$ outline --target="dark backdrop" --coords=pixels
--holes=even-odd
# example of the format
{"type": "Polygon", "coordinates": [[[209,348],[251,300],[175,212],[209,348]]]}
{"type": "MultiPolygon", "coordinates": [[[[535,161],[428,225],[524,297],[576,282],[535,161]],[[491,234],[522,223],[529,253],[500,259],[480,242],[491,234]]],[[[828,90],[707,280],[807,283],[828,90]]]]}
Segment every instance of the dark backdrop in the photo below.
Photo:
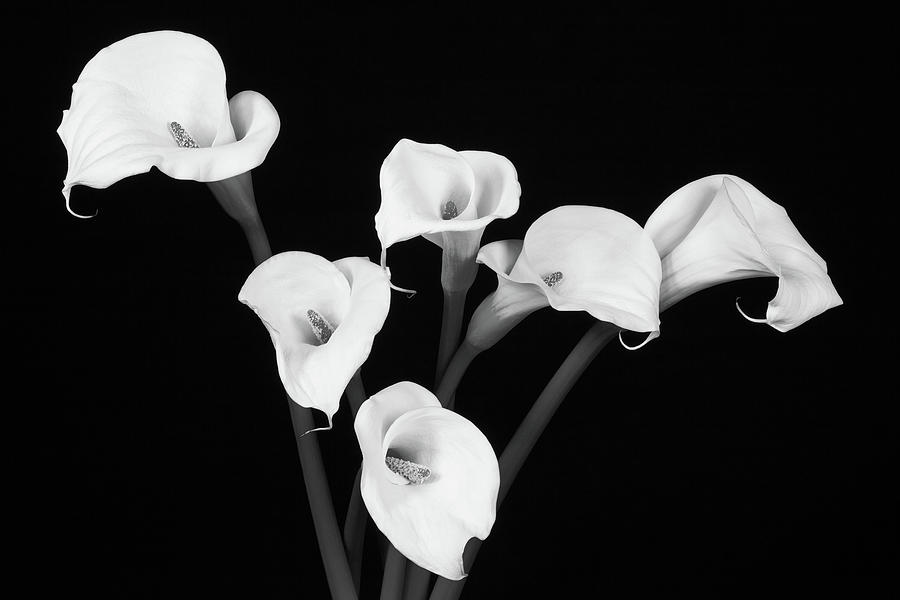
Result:
{"type": "MultiPolygon", "coordinates": [[[[87,222],[68,216],[60,193],[67,157],[55,131],[81,68],[100,48],[133,33],[168,28],[201,35],[217,47],[226,65],[229,95],[248,88],[263,92],[280,112],[283,130],[264,164],[254,172],[257,199],[275,251],[303,249],[334,259],[352,255],[379,257],[373,219],[379,204],[378,172],[382,160],[401,137],[504,154],[516,165],[523,191],[518,215],[487,228],[485,241],[521,236],[535,218],[557,205],[585,203],[616,209],[642,223],[664,197],[690,180],[721,171],[742,176],[785,207],[801,232],[825,260],[845,304],[786,334],[742,320],[732,304],[738,294],[757,315],[776,289],[774,278],[738,282],[697,294],[663,315],[662,337],[635,353],[610,344],[572,392],[521,473],[471,574],[466,593],[472,598],[638,596],[648,592],[734,595],[750,590],[876,589],[896,562],[896,423],[888,411],[896,393],[879,387],[894,364],[879,344],[896,341],[887,287],[895,271],[873,227],[890,219],[891,182],[872,175],[869,152],[888,122],[878,104],[885,78],[875,26],[883,17],[859,8],[843,12],[719,8],[712,12],[601,9],[590,13],[539,8],[503,12],[450,4],[425,12],[415,4],[362,11],[173,4],[141,7],[114,3],[29,13],[7,8],[7,53],[15,73],[8,82],[5,232],[4,338],[12,351],[6,359],[9,488],[18,562],[38,597],[54,590],[105,598],[323,598],[326,589],[270,340],[256,317],[235,298],[252,265],[241,234],[201,183],[174,181],[154,170],[98,191],[78,186],[72,196],[75,210],[100,214],[87,222]]],[[[475,362],[459,391],[459,410],[481,427],[499,453],[541,388],[592,320],[586,315],[542,310],[475,362]]],[[[393,247],[389,256],[396,281],[421,292],[411,301],[398,294],[363,372],[370,393],[404,378],[430,385],[440,322],[439,250],[418,238],[393,247]]],[[[338,512],[342,516],[360,457],[346,406],[321,440],[338,512]]],[[[493,273],[482,270],[470,295],[470,309],[496,285],[493,273]]],[[[376,565],[369,561],[364,597],[377,593],[376,565]]]]}

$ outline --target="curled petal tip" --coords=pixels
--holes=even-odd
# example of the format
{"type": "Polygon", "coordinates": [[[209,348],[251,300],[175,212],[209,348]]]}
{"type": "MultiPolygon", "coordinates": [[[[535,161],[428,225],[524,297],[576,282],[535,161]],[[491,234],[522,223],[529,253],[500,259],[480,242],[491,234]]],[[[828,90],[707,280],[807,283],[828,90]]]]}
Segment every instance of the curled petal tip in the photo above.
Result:
{"type": "Polygon", "coordinates": [[[655,332],[650,332],[645,340],[639,344],[635,346],[630,346],[625,343],[622,337],[622,330],[618,334],[618,338],[622,347],[629,351],[633,351],[638,350],[643,347],[656,337],[655,332]]]}
{"type": "Polygon", "coordinates": [[[256,267],[246,280],[239,294],[239,300],[252,308],[268,330],[275,350],[278,373],[289,397],[297,405],[323,413],[328,419],[326,428],[324,421],[304,422],[303,429],[331,430],[333,416],[339,409],[340,399],[347,384],[369,355],[374,337],[380,330],[389,309],[390,295],[385,276],[378,266],[361,257],[350,257],[331,262],[315,254],[294,251],[274,255],[256,267]]]}
{"type": "Polygon", "coordinates": [[[389,287],[392,289],[406,294],[407,298],[413,298],[417,293],[417,291],[400,287],[395,285],[389,281],[389,287]]]}
{"type": "Polygon", "coordinates": [[[394,285],[391,281],[391,274],[390,270],[386,265],[386,249],[383,249],[381,253],[380,264],[386,275],[390,289],[407,294],[407,298],[411,298],[417,294],[417,290],[407,289],[394,285]]]}
{"type": "Polygon", "coordinates": [[[174,31],[154,31],[129,36],[101,50],[87,63],[73,86],[70,104],[57,130],[68,155],[65,195],[73,182],[103,189],[125,178],[157,168],[170,177],[207,182],[221,181],[245,173],[263,162],[279,131],[280,123],[277,113],[267,99],[253,92],[239,93],[230,104],[225,94],[225,71],[220,55],[207,41],[192,35],[174,31]]]}
{"type": "Polygon", "coordinates": [[[71,207],[69,190],[71,189],[68,187],[64,189],[63,193],[65,197],[65,207],[68,213],[77,218],[82,219],[90,219],[96,216],[99,211],[95,209],[95,213],[91,215],[82,215],[75,212],[71,207]]]}
{"type": "Polygon", "coordinates": [[[298,438],[302,438],[308,434],[320,431],[329,431],[332,429],[332,425],[330,424],[327,426],[313,428],[306,431],[299,435],[298,438]]]}
{"type": "Polygon", "coordinates": [[[740,297],[737,297],[735,301],[735,305],[739,313],[747,320],[754,323],[766,324],[769,321],[765,318],[755,318],[751,317],[744,312],[741,308],[739,304],[740,297]]]}
{"type": "Polygon", "coordinates": [[[726,282],[758,276],[774,276],[778,278],[778,291],[768,305],[764,319],[750,318],[738,304],[737,309],[745,319],[755,323],[766,323],[780,331],[790,330],[834,306],[838,296],[828,275],[827,264],[802,236],[789,217],[784,207],[774,202],[750,183],[734,175],[711,175],[692,182],[675,191],[652,214],[645,227],[653,238],[664,264],[660,306],[667,308],[696,292],[726,282]]]}

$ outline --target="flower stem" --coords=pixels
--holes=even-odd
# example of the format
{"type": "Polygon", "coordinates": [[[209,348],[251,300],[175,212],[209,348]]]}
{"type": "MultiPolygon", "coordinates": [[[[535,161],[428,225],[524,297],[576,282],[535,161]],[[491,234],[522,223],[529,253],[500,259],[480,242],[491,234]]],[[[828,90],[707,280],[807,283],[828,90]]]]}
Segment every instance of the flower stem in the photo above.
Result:
{"type": "Polygon", "coordinates": [[[351,410],[352,415],[355,419],[357,413],[360,406],[367,398],[361,375],[361,371],[359,368],[350,380],[345,390],[351,410]]]}
{"type": "MultiPolygon", "coordinates": [[[[357,596],[352,575],[344,549],[321,456],[316,433],[309,431],[315,428],[314,420],[310,410],[299,405],[287,398],[294,436],[300,460],[310,508],[329,587],[333,600],[356,600],[357,596]]],[[[261,220],[255,210],[255,201],[253,206],[255,218],[235,218],[241,226],[247,239],[256,266],[271,257],[271,248],[261,220]]],[[[210,185],[214,193],[221,200],[222,191],[221,186],[210,185]]],[[[252,200],[252,186],[248,195],[252,200]]]]}
{"type": "MultiPolygon", "coordinates": [[[[361,497],[361,466],[356,475],[344,523],[343,540],[347,554],[355,590],[359,593],[361,578],[363,552],[368,514],[361,497]]],[[[354,419],[359,408],[366,398],[366,394],[359,369],[350,381],[345,391],[354,419]]]]}
{"type": "Polygon", "coordinates": [[[444,295],[441,331],[438,352],[435,381],[436,386],[441,380],[458,347],[463,321],[465,302],[468,289],[451,291],[444,289],[444,295]]]}
{"type": "Polygon", "coordinates": [[[267,236],[264,229],[261,219],[257,216],[255,220],[240,221],[239,223],[247,239],[255,265],[257,265],[264,261],[272,255],[267,236]]]}
{"type": "Polygon", "coordinates": [[[258,212],[252,181],[251,173],[249,171],[224,180],[208,182],[209,188],[226,213],[234,219],[242,228],[248,241],[255,264],[259,264],[271,256],[270,246],[258,212]]]}
{"type": "MultiPolygon", "coordinates": [[[[578,342],[536,400],[503,452],[499,460],[500,474],[500,485],[497,504],[499,508],[523,464],[552,417],[576,382],[600,351],[616,335],[618,328],[606,322],[597,322],[578,342]]],[[[430,600],[455,600],[461,594],[466,578],[456,581],[438,578],[430,600]]],[[[470,570],[481,544],[480,540],[474,539],[467,544],[464,556],[464,565],[466,572],[470,570]]]]}
{"type": "Polygon", "coordinates": [[[391,545],[389,548],[385,565],[384,574],[380,596],[381,600],[401,600],[404,587],[404,581],[407,561],[405,557],[391,545]]]}
{"type": "Polygon", "coordinates": [[[342,541],[317,440],[317,432],[309,431],[315,427],[311,411],[290,400],[291,413],[297,447],[300,458],[311,512],[329,587],[333,600],[356,600],[357,596],[354,586],[352,575],[342,541]],[[297,432],[310,432],[303,435],[297,432]]]}
{"type": "Polygon", "coordinates": [[[618,328],[606,322],[600,321],[591,327],[576,345],[561,365],[539,396],[502,453],[500,463],[501,480],[498,498],[498,505],[502,502],[519,471],[545,428],[569,392],[593,360],[611,339],[617,335],[618,328]]]}
{"type": "MultiPolygon", "coordinates": [[[[435,386],[443,380],[449,364],[456,353],[462,328],[466,296],[471,281],[460,289],[448,290],[445,286],[441,329],[436,369],[435,386]]],[[[405,600],[417,600],[426,597],[432,573],[410,562],[406,569],[405,600]]],[[[455,384],[446,389],[447,397],[441,399],[442,404],[453,403],[456,388],[468,363],[457,366],[463,370],[459,373],[455,384]]],[[[457,268],[445,252],[442,276],[457,268]]]]}
{"type": "Polygon", "coordinates": [[[481,350],[472,345],[468,341],[463,341],[456,351],[452,358],[443,375],[437,388],[436,395],[444,407],[452,409],[455,403],[455,392],[468,367],[481,350]]]}
{"type": "Polygon", "coordinates": [[[361,497],[361,491],[360,487],[362,466],[357,471],[344,523],[343,536],[344,545],[348,556],[348,560],[355,590],[358,594],[360,587],[364,544],[368,514],[361,497]]]}
{"type": "Polygon", "coordinates": [[[421,600],[427,597],[432,578],[431,572],[409,561],[406,576],[405,592],[403,598],[405,600],[421,600]]]}

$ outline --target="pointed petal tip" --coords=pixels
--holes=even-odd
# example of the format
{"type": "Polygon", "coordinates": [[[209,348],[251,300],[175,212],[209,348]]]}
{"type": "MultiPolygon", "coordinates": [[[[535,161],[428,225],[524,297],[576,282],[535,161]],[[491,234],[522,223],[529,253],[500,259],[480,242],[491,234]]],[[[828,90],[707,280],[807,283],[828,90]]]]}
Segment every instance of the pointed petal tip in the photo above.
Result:
{"type": "Polygon", "coordinates": [[[748,321],[754,323],[761,324],[765,324],[769,322],[767,318],[754,318],[745,313],[740,306],[739,302],[742,297],[737,297],[735,300],[735,306],[738,312],[748,321]]]}
{"type": "Polygon", "coordinates": [[[299,401],[289,394],[288,395],[289,401],[301,408],[309,411],[311,428],[297,435],[298,439],[303,437],[311,433],[323,431],[329,431],[333,429],[333,419],[334,413],[331,413],[319,407],[311,405],[308,406],[299,401]],[[324,416],[327,421],[327,425],[316,427],[317,414],[324,416]]]}
{"type": "Polygon", "coordinates": [[[651,341],[657,338],[660,334],[658,330],[649,332],[647,337],[644,341],[639,344],[635,346],[630,346],[625,343],[622,337],[622,331],[619,331],[618,336],[619,341],[623,348],[630,351],[635,351],[641,349],[651,341]]]}
{"type": "Polygon", "coordinates": [[[386,265],[386,246],[382,246],[380,261],[380,265],[384,271],[387,278],[390,289],[406,294],[407,298],[410,299],[416,295],[418,291],[404,288],[394,285],[391,281],[391,274],[390,270],[386,265]]]}
{"type": "Polygon", "coordinates": [[[82,215],[75,212],[71,207],[70,193],[72,188],[71,184],[66,183],[62,189],[62,193],[65,199],[65,207],[68,213],[73,216],[80,219],[90,219],[94,217],[100,212],[97,208],[94,214],[90,215],[82,215]]]}
{"type": "Polygon", "coordinates": [[[395,285],[389,281],[389,287],[393,290],[406,294],[406,297],[409,299],[413,298],[417,294],[417,290],[408,289],[400,287],[395,285]]]}

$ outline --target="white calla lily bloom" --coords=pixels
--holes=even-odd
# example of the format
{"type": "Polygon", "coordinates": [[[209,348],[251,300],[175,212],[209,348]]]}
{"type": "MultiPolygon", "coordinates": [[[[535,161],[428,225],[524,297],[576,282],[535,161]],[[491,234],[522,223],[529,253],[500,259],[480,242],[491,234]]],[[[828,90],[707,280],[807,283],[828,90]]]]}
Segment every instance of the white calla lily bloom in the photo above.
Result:
{"type": "Polygon", "coordinates": [[[665,310],[691,294],[718,284],[751,277],[776,276],[779,280],[778,291],[768,305],[765,319],[751,319],[767,323],[779,331],[786,332],[842,302],[827,272],[826,263],[801,236],[784,209],[743,179],[732,175],[712,175],[687,184],[669,196],[648,219],[645,229],[653,239],[662,261],[663,275],[660,293],[660,311],[665,310]]]}
{"type": "Polygon", "coordinates": [[[539,217],[527,230],[524,240],[505,240],[484,245],[476,260],[497,272],[498,288],[481,303],[472,316],[466,338],[467,343],[482,351],[492,346],[520,321],[536,310],[548,306],[563,311],[584,310],[597,319],[631,331],[650,333],[648,340],[659,336],[658,294],[662,273],[659,257],[649,236],[637,223],[621,213],[600,207],[568,205],[556,208],[539,217]]]}
{"type": "Polygon", "coordinates": [[[380,171],[381,205],[375,217],[376,230],[382,246],[382,263],[384,267],[386,250],[394,244],[420,235],[441,247],[450,260],[471,261],[474,266],[463,275],[457,274],[459,281],[442,281],[444,289],[451,290],[468,288],[477,269],[472,261],[477,253],[485,227],[495,219],[511,217],[518,210],[520,189],[515,168],[509,160],[495,153],[480,151],[455,151],[443,145],[419,143],[403,138],[395,146],[384,161],[380,171]]]}
{"type": "Polygon", "coordinates": [[[442,408],[436,397],[424,387],[411,382],[399,382],[374,395],[361,405],[354,424],[363,457],[360,492],[373,521],[399,552],[421,567],[448,579],[457,580],[464,578],[463,552],[470,538],[486,539],[494,523],[500,480],[498,461],[489,441],[475,425],[455,412],[442,408]]]}
{"type": "Polygon", "coordinates": [[[330,428],[333,415],[337,412],[341,396],[351,378],[368,357],[376,334],[381,330],[389,309],[390,291],[385,271],[366,258],[350,257],[331,262],[320,256],[305,252],[294,251],[277,254],[262,263],[249,275],[237,298],[254,310],[269,331],[275,349],[278,371],[285,389],[292,400],[304,407],[318,409],[327,415],[330,428]]]}
{"type": "Polygon", "coordinates": [[[216,49],[202,38],[178,31],[157,31],[130,36],[102,49],[86,65],[74,85],[70,108],[65,111],[57,132],[67,149],[68,167],[62,191],[68,207],[71,188],[76,185],[105,188],[126,177],[148,171],[155,166],[172,178],[205,182],[221,181],[247,172],[262,163],[279,133],[280,122],[277,112],[265,97],[254,91],[241,92],[228,101],[226,94],[224,65],[216,49]]]}

